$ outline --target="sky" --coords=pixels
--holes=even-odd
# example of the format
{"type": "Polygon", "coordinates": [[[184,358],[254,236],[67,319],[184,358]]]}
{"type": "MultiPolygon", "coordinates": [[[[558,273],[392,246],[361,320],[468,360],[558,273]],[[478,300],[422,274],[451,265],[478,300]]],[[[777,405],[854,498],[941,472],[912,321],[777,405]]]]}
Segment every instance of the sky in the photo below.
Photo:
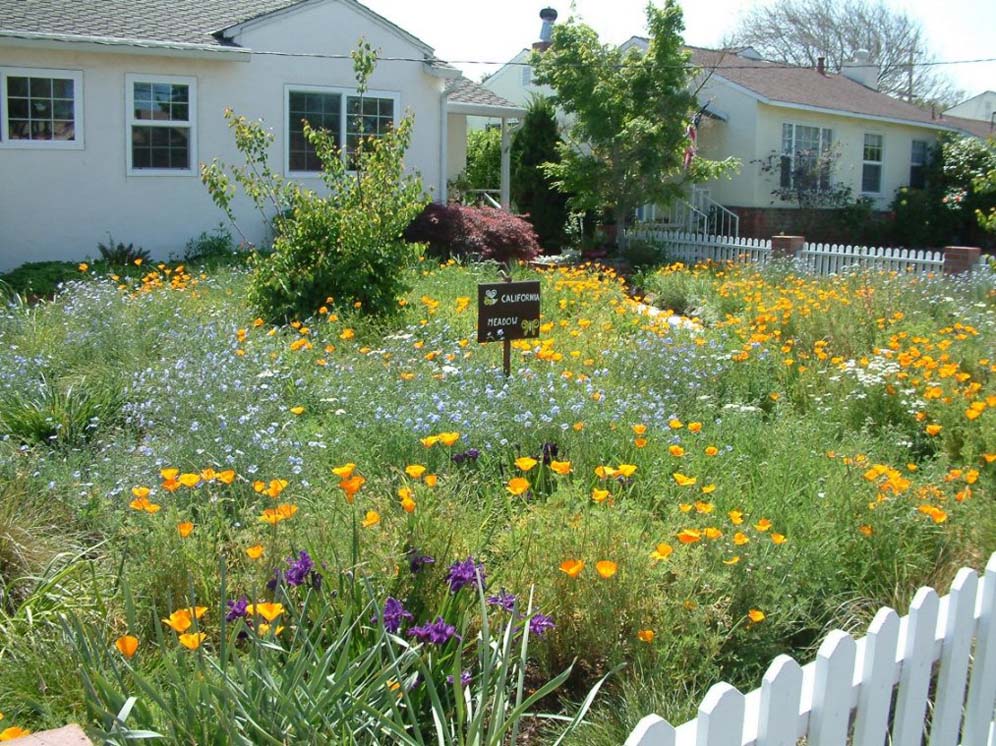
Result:
{"type": "MultiPolygon", "coordinates": [[[[363,4],[392,21],[433,47],[440,58],[451,61],[473,79],[479,80],[483,74],[495,70],[498,65],[467,64],[463,61],[504,62],[537,40],[541,25],[538,13],[547,4],[558,10],[563,21],[571,14],[571,0],[387,0],[360,0],[363,4]]],[[[946,61],[996,57],[996,0],[884,0],[889,7],[906,12],[921,22],[935,60],[946,61]]],[[[680,0],[685,16],[685,42],[697,46],[718,46],[724,37],[734,29],[741,14],[755,4],[764,4],[772,0],[739,1],[735,0],[680,0]]],[[[645,34],[645,0],[574,0],[577,14],[598,32],[602,41],[619,44],[631,36],[645,34]]],[[[940,68],[970,97],[986,90],[996,90],[996,62],[981,64],[944,65],[940,68]]]]}

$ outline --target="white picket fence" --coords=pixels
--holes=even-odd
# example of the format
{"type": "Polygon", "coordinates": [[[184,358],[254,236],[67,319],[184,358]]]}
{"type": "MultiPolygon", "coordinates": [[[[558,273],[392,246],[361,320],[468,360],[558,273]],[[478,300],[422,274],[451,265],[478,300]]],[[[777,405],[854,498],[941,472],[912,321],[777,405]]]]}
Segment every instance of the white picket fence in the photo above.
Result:
{"type": "MultiPolygon", "coordinates": [[[[897,248],[870,247],[830,244],[816,244],[806,243],[796,258],[808,271],[821,275],[836,274],[849,268],[862,267],[900,272],[939,273],[943,270],[943,252],[897,248]]],[[[670,259],[690,264],[708,260],[723,262],[727,261],[764,263],[772,256],[770,239],[751,239],[654,229],[638,228],[627,233],[627,238],[644,240],[659,246],[670,259]]]]}
{"type": "Polygon", "coordinates": [[[871,623],[867,636],[858,640],[839,630],[831,632],[820,647],[815,661],[803,666],[784,654],[773,661],[763,679],[761,688],[745,695],[724,682],[711,687],[695,719],[676,728],[654,714],[644,718],[626,741],[624,746],[795,746],[803,738],[808,746],[884,746],[890,733],[892,746],[996,746],[996,553],[992,554],[981,582],[974,570],[960,569],[947,596],[940,598],[932,588],[920,588],[912,601],[908,616],[900,618],[893,609],[882,608],[871,623]]]}

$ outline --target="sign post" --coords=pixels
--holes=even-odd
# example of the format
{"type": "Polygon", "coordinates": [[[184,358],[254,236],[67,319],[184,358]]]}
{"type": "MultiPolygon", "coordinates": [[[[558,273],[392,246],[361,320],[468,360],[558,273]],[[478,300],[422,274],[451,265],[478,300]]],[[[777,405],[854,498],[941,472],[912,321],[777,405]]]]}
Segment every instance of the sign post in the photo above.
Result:
{"type": "Polygon", "coordinates": [[[511,374],[511,341],[518,339],[539,337],[540,320],[540,281],[513,282],[507,277],[504,283],[482,284],[478,286],[478,343],[503,341],[503,369],[506,377],[511,374]]]}

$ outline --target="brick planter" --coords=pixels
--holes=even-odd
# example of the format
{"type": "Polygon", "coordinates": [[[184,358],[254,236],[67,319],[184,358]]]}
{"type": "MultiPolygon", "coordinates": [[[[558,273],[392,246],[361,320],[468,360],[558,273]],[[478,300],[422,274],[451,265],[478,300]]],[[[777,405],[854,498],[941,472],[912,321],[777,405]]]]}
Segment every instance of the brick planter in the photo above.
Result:
{"type": "Polygon", "coordinates": [[[981,252],[980,248],[974,247],[948,246],[944,248],[943,263],[943,270],[944,274],[958,274],[966,272],[970,272],[979,264],[981,252]]]}

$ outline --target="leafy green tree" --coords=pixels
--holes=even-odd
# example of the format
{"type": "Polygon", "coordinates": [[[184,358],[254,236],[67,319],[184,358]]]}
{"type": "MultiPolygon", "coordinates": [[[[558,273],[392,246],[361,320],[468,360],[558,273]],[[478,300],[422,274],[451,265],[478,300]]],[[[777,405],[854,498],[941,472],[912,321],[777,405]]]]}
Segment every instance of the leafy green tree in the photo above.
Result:
{"type": "MultiPolygon", "coordinates": [[[[325,303],[358,308],[369,314],[387,314],[398,310],[397,298],[407,291],[406,268],[417,256],[417,249],[401,237],[406,227],[428,201],[419,178],[405,173],[404,156],[412,137],[413,116],[405,115],[396,128],[380,136],[361,137],[348,154],[337,146],[333,133],[311,128],[306,121],[304,131],[322,164],[321,178],[328,192],[323,196],[283,178],[268,167],[268,152],[274,136],[258,122],[252,122],[229,111],[225,112],[245,164],[227,166],[217,161],[202,167],[202,179],[214,200],[235,224],[232,202],[240,186],[262,214],[272,220],[276,233],[272,253],[253,255],[253,273],[249,287],[249,301],[268,321],[281,322],[309,317],[325,303]]],[[[377,57],[370,46],[363,42],[353,54],[358,93],[364,94],[377,57]]]]}
{"type": "Polygon", "coordinates": [[[565,226],[568,216],[567,195],[554,187],[551,179],[541,166],[546,163],[557,163],[561,160],[558,146],[561,142],[554,106],[547,98],[536,97],[531,101],[524,119],[516,133],[512,146],[511,197],[519,212],[525,214],[533,226],[541,245],[548,248],[558,247],[563,243],[565,226]]]}
{"type": "Polygon", "coordinates": [[[501,132],[496,127],[468,132],[466,176],[471,188],[497,190],[501,182],[501,132]]]}
{"type": "Polygon", "coordinates": [[[712,180],[737,165],[734,159],[716,162],[696,157],[687,171],[682,164],[689,141],[686,129],[698,106],[690,84],[689,55],[683,48],[683,19],[677,0],[666,0],[662,9],[648,4],[647,16],[650,45],[644,54],[634,48],[626,52],[600,43],[597,32],[573,18],[554,29],[551,48],[533,56],[536,83],[549,85],[556,91],[551,102],[566,113],[570,123],[565,142],[558,147],[562,160],[544,165],[558,190],[571,195],[569,203],[573,210],[600,210],[628,223],[639,205],[652,202],[666,204],[681,194],[686,183],[712,180]]]}

